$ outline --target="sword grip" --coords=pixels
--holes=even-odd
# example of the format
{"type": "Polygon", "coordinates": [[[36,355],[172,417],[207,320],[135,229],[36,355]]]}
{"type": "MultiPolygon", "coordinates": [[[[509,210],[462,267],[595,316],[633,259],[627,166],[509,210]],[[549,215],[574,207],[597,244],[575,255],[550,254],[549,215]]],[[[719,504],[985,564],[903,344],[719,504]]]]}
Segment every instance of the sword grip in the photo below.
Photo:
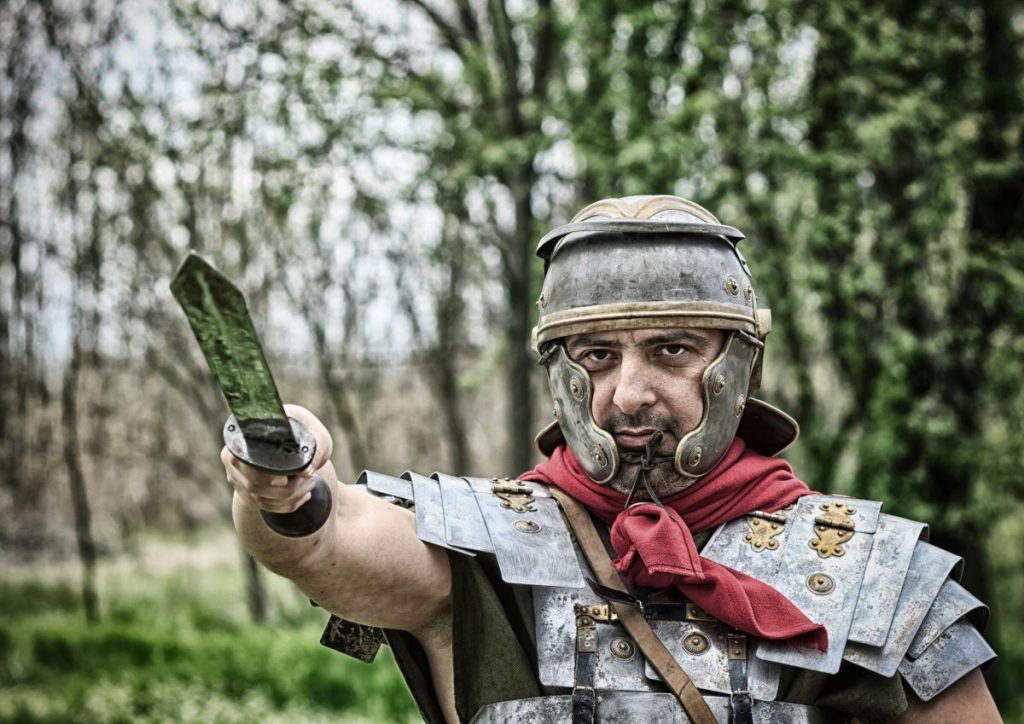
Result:
{"type": "MultiPolygon", "coordinates": [[[[268,473],[288,475],[305,469],[315,457],[316,441],[312,433],[298,420],[287,418],[294,440],[284,446],[281,440],[270,440],[254,437],[246,437],[243,431],[244,426],[232,414],[225,423],[223,433],[225,445],[234,456],[251,466],[268,473]]],[[[271,529],[283,536],[296,538],[312,534],[321,528],[330,516],[332,505],[332,497],[329,486],[324,478],[318,474],[313,474],[315,484],[310,499],[299,508],[291,513],[276,513],[261,511],[262,518],[271,529]]]]}
{"type": "Polygon", "coordinates": [[[262,518],[270,528],[279,534],[288,537],[303,537],[319,530],[326,522],[330,515],[332,507],[332,497],[328,484],[320,474],[313,474],[315,484],[309,500],[293,512],[284,514],[261,511],[262,518]]]}

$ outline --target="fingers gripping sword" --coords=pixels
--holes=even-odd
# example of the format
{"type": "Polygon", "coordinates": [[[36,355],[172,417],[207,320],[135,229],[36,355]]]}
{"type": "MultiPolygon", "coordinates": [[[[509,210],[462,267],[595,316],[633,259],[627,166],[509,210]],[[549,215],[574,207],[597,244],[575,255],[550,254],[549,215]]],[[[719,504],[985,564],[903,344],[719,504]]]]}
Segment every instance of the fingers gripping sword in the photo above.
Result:
{"type": "MultiPolygon", "coordinates": [[[[201,349],[231,411],[223,430],[224,443],[231,453],[251,466],[270,474],[287,475],[306,469],[316,453],[316,441],[311,432],[298,421],[287,417],[249,314],[243,294],[221,273],[193,251],[183,261],[170,286],[173,295],[183,309],[201,349]]],[[[310,499],[293,513],[282,514],[260,511],[270,529],[289,537],[300,537],[316,531],[326,522],[331,510],[331,495],[326,480],[314,474],[315,485],[310,499]]]]}

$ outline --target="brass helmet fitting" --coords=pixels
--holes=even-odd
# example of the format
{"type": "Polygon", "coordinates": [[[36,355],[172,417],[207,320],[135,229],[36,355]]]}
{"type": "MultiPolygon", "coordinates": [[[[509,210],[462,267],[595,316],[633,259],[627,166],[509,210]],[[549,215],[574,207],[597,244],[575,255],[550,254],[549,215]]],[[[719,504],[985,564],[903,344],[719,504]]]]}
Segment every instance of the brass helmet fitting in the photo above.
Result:
{"type": "Polygon", "coordinates": [[[764,339],[770,330],[770,310],[758,308],[749,268],[736,246],[744,235],[733,227],[723,225],[703,207],[677,196],[630,196],[599,201],[584,208],[567,224],[547,233],[538,244],[537,253],[546,263],[534,343],[546,368],[557,419],[537,437],[538,448],[547,454],[564,438],[587,473],[599,483],[609,482],[619,470],[619,452],[612,436],[595,422],[591,407],[593,388],[588,372],[569,358],[562,342],[566,336],[597,331],[667,327],[715,328],[727,332],[720,355],[707,366],[702,379],[704,410],[699,424],[680,439],[673,458],[676,472],[694,481],[707,473],[721,460],[738,431],[751,447],[765,454],[774,455],[795,440],[799,430],[792,417],[750,396],[759,386],[764,339]]]}

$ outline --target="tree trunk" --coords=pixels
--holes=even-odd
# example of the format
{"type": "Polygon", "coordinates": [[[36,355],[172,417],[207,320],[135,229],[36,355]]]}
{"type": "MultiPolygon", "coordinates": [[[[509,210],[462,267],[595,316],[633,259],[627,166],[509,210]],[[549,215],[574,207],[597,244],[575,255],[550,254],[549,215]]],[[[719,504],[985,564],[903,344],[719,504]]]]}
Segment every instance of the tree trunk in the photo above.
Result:
{"type": "Polygon", "coordinates": [[[76,537],[79,557],[82,567],[82,594],[85,614],[88,622],[97,622],[99,618],[99,605],[95,581],[96,549],[91,530],[91,513],[82,465],[77,416],[77,390],[82,356],[76,328],[71,359],[65,373],[62,394],[63,454],[67,470],[73,507],[76,537]]]}
{"type": "Polygon", "coordinates": [[[457,474],[468,474],[471,464],[471,458],[466,431],[466,426],[460,403],[461,394],[458,385],[458,361],[461,337],[463,331],[463,301],[462,297],[465,271],[465,260],[463,243],[456,230],[447,241],[448,284],[445,290],[440,292],[436,306],[437,342],[431,356],[431,383],[445,423],[445,435],[450,453],[451,469],[457,474]]]}
{"type": "Polygon", "coordinates": [[[516,219],[515,236],[507,255],[506,278],[508,300],[506,370],[507,377],[509,454],[510,474],[517,474],[533,467],[533,405],[531,383],[531,371],[534,365],[529,345],[531,334],[531,312],[532,306],[530,276],[533,235],[533,217],[530,205],[531,178],[529,173],[520,171],[512,186],[516,202],[516,219]]]}

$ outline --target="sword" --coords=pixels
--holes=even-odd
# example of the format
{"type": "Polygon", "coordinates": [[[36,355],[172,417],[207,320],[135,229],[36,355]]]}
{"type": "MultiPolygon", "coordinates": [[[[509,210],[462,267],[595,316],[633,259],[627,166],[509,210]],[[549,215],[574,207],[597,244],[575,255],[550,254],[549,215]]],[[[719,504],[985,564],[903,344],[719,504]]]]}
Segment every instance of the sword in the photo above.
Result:
{"type": "MultiPolygon", "coordinates": [[[[316,451],[316,442],[311,432],[297,420],[287,417],[249,313],[244,296],[225,276],[193,251],[183,261],[170,286],[172,294],[184,311],[195,337],[227,403],[231,413],[223,428],[224,444],[237,458],[262,471],[278,475],[287,475],[305,469],[313,459],[316,451]]],[[[331,495],[326,480],[314,474],[315,485],[310,499],[293,513],[283,514],[261,511],[261,515],[270,528],[287,537],[300,537],[316,531],[326,522],[331,510],[331,495]]]]}

